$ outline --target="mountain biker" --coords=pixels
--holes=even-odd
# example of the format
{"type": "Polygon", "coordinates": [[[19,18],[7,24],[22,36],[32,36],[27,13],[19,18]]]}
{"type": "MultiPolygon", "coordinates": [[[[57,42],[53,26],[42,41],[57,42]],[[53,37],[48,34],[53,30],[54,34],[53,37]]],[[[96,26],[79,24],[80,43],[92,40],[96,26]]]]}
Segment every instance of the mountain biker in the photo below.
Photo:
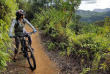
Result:
{"type": "MultiPolygon", "coordinates": [[[[22,10],[17,10],[16,13],[16,19],[15,19],[12,21],[9,33],[9,37],[12,38],[13,37],[12,32],[14,27],[14,32],[16,36],[22,35],[28,33],[25,29],[25,25],[26,23],[32,28],[34,33],[36,32],[36,30],[31,24],[25,17],[26,12],[25,12],[22,10]]],[[[15,41],[16,47],[14,51],[15,51],[14,59],[12,60],[16,60],[18,58],[16,56],[18,52],[19,46],[19,42],[21,41],[17,38],[15,38],[15,41]]],[[[29,34],[28,39],[31,46],[32,40],[31,42],[31,37],[29,34]]]]}

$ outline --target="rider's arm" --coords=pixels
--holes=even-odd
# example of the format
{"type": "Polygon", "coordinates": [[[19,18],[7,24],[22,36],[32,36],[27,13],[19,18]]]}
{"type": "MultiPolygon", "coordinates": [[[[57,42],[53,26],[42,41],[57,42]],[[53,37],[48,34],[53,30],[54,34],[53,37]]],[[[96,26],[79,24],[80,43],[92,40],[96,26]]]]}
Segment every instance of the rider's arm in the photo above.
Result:
{"type": "Polygon", "coordinates": [[[28,20],[24,18],[25,21],[34,31],[35,29],[33,26],[28,20]]]}
{"type": "Polygon", "coordinates": [[[12,32],[16,22],[16,20],[13,20],[11,24],[10,31],[9,30],[9,35],[12,35],[12,32]]]}

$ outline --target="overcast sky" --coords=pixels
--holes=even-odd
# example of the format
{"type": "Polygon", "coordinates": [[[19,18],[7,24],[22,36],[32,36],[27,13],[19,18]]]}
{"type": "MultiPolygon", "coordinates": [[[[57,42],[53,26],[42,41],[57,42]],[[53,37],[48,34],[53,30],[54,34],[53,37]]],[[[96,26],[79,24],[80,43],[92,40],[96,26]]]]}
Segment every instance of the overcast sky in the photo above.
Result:
{"type": "Polygon", "coordinates": [[[80,4],[79,9],[86,10],[90,10],[91,11],[95,9],[101,9],[110,8],[110,0],[82,0],[81,5],[80,4]]]}

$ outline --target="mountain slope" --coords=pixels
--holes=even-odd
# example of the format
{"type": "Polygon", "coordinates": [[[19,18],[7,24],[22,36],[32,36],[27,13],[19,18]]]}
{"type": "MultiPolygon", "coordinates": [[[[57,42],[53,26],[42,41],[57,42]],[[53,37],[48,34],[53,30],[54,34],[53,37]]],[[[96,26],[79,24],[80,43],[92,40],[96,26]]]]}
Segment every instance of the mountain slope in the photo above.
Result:
{"type": "Polygon", "coordinates": [[[110,11],[108,12],[102,12],[98,13],[100,12],[87,11],[82,10],[78,10],[76,13],[76,14],[81,16],[81,17],[80,21],[84,21],[88,23],[92,23],[96,21],[105,20],[103,19],[107,16],[108,17],[110,17],[110,11]]]}
{"type": "Polygon", "coordinates": [[[110,10],[110,8],[105,8],[107,9],[95,9],[92,11],[97,12],[109,12],[110,10]]]}

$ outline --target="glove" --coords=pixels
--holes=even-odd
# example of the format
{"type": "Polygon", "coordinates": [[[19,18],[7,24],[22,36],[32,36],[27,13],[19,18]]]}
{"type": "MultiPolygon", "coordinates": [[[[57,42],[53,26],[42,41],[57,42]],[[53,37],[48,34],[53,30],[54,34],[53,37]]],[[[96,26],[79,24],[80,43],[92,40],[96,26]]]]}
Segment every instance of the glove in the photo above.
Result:
{"type": "Polygon", "coordinates": [[[11,38],[14,36],[10,35],[8,36],[11,38]]]}
{"type": "Polygon", "coordinates": [[[36,29],[33,30],[34,34],[38,31],[36,29]]]}

